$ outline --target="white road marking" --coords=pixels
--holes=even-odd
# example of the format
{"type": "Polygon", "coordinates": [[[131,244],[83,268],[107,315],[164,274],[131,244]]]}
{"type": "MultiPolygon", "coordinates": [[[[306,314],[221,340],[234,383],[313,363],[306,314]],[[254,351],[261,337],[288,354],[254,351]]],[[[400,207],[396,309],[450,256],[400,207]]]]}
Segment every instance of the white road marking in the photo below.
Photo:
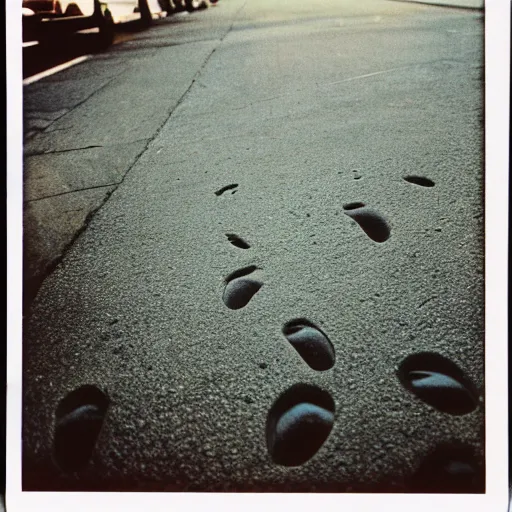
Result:
{"type": "Polygon", "coordinates": [[[92,55],[86,55],[79,57],[50,69],[27,78],[23,81],[23,85],[27,85],[35,82],[49,76],[80,63],[92,57],[92,55]]]}
{"type": "Polygon", "coordinates": [[[338,81],[321,84],[319,84],[325,86],[329,85],[332,85],[349,81],[364,78],[378,75],[395,71],[405,69],[405,67],[402,67],[398,68],[394,68],[377,72],[367,74],[348,78],[341,80],[338,81]]]}

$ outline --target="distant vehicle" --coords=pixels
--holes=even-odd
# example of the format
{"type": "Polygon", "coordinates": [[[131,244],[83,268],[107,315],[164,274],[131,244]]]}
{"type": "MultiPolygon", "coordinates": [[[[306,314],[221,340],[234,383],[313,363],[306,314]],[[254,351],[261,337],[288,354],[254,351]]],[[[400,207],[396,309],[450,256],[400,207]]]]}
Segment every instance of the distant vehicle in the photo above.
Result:
{"type": "Polygon", "coordinates": [[[23,29],[23,41],[36,40],[40,42],[58,42],[63,35],[77,32],[98,30],[101,46],[108,46],[112,41],[116,24],[139,20],[146,24],[150,24],[153,18],[163,16],[167,13],[161,6],[161,0],[22,0],[23,29]]]}
{"type": "MultiPolygon", "coordinates": [[[[163,9],[168,12],[176,12],[185,11],[192,12],[196,10],[207,8],[208,4],[207,0],[158,0],[163,9]]],[[[217,0],[213,0],[215,1],[209,3],[213,3],[217,0]]]]}

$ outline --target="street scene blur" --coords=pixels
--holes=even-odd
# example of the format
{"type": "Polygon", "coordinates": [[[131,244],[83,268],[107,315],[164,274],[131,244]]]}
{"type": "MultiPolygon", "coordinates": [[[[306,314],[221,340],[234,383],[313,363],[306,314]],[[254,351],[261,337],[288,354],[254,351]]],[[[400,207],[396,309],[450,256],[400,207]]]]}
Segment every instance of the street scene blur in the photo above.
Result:
{"type": "Polygon", "coordinates": [[[485,493],[486,484],[484,377],[484,10],[480,1],[314,0],[23,0],[23,267],[23,378],[22,483],[24,491],[157,491],[391,493],[485,493]]]}

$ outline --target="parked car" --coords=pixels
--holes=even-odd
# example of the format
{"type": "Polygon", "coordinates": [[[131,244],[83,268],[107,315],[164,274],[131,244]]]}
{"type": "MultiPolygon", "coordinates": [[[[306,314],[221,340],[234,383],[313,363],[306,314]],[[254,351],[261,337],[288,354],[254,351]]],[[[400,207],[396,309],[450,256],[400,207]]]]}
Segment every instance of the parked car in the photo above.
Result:
{"type": "Polygon", "coordinates": [[[99,40],[102,46],[106,46],[112,42],[115,24],[138,20],[145,24],[150,24],[153,18],[163,16],[167,13],[162,8],[159,0],[23,0],[22,5],[23,27],[23,41],[34,40],[42,42],[58,41],[63,35],[93,29],[98,29],[99,40]]]}
{"type": "Polygon", "coordinates": [[[207,0],[159,0],[162,8],[168,12],[174,13],[184,11],[192,12],[196,10],[207,8],[208,6],[207,0]]]}

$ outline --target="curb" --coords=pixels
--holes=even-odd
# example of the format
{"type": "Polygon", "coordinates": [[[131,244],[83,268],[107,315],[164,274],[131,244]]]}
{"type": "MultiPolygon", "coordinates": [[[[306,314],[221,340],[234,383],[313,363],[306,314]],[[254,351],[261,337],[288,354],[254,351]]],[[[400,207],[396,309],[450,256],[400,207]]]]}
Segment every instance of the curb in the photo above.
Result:
{"type": "Polygon", "coordinates": [[[485,8],[484,4],[484,0],[391,0],[394,1],[409,3],[414,3],[439,7],[453,8],[458,9],[479,10],[483,11],[485,8]]]}

